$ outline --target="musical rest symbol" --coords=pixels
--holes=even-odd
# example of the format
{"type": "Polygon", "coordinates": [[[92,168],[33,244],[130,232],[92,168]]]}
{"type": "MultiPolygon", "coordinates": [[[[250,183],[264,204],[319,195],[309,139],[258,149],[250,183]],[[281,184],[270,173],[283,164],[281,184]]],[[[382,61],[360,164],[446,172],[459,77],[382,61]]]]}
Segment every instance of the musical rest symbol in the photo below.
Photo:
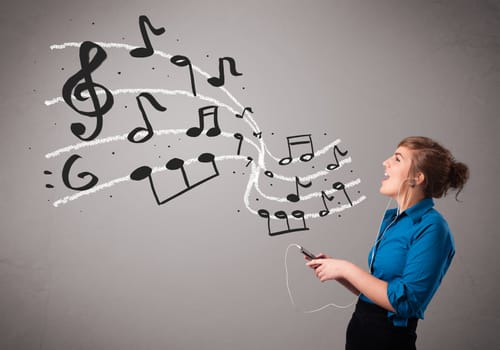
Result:
{"type": "Polygon", "coordinates": [[[215,161],[214,155],[210,153],[203,153],[198,158],[199,163],[211,163],[213,168],[214,173],[206,177],[191,185],[184,166],[184,160],[177,158],[173,158],[166,164],[166,168],[173,171],[177,170],[181,171],[184,183],[186,187],[178,192],[165,199],[161,200],[158,196],[152,176],[152,169],[148,166],[142,166],[137,168],[130,174],[130,178],[135,181],[141,181],[147,178],[148,179],[156,201],[158,205],[162,205],[204,183],[218,176],[219,174],[215,161]]]}
{"type": "Polygon", "coordinates": [[[86,184],[79,187],[72,185],[69,180],[69,174],[72,167],[74,163],[77,159],[81,158],[81,156],[74,154],[68,158],[63,167],[62,174],[63,183],[69,188],[75,190],[82,191],[87,190],[95,186],[98,182],[98,177],[93,174],[89,172],[82,172],[77,175],[79,178],[83,179],[86,177],[90,177],[90,179],[86,184]]]}
{"type": "Polygon", "coordinates": [[[279,162],[280,165],[289,165],[292,161],[292,147],[300,145],[309,145],[310,152],[303,153],[300,157],[300,160],[304,162],[310,161],[314,157],[314,153],[312,139],[311,134],[306,134],[304,135],[299,135],[291,136],[287,137],[288,157],[282,158],[279,162]]]}
{"type": "Polygon", "coordinates": [[[299,190],[299,186],[306,188],[310,187],[312,185],[312,181],[305,183],[300,182],[300,180],[296,175],[295,178],[296,193],[292,193],[287,196],[287,200],[291,202],[296,202],[300,201],[299,190]]]}
{"type": "Polygon", "coordinates": [[[195,137],[199,136],[204,129],[204,119],[209,116],[213,117],[214,126],[207,131],[206,136],[213,137],[219,135],[221,132],[220,128],[218,124],[218,106],[206,106],[208,107],[203,107],[198,110],[199,127],[193,127],[187,130],[186,134],[191,137],[195,137]]]}
{"type": "Polygon", "coordinates": [[[345,196],[349,203],[352,208],[352,204],[353,205],[351,200],[347,193],[346,188],[345,190],[345,185],[341,182],[335,182],[332,186],[332,188],[338,191],[343,191],[345,196]]]}
{"type": "Polygon", "coordinates": [[[251,107],[245,107],[242,112],[241,114],[236,114],[234,115],[238,118],[243,118],[245,114],[246,111],[247,113],[247,111],[251,113],[253,113],[253,111],[251,107]]]}
{"type": "Polygon", "coordinates": [[[101,46],[89,41],[84,41],[80,47],[79,54],[81,69],[67,80],[63,86],[62,92],[62,96],[67,105],[68,105],[79,114],[96,118],[96,126],[94,132],[87,137],[83,136],[87,128],[81,123],[75,123],[71,124],[71,130],[75,136],[82,140],[87,141],[92,140],[97,137],[102,129],[103,123],[103,117],[112,107],[114,103],[114,99],[112,94],[107,88],[100,84],[93,82],[91,73],[98,68],[107,57],[105,50],[101,46]],[[92,103],[94,109],[87,111],[81,110],[76,107],[73,102],[72,95],[78,100],[82,102],[87,100],[90,96],[92,103]],[[97,95],[96,88],[102,89],[105,93],[104,103],[102,105],[97,95]],[[96,49],[95,55],[90,60],[90,51],[96,49]]]}
{"type": "Polygon", "coordinates": [[[240,154],[242,143],[244,138],[243,135],[239,133],[236,133],[233,135],[235,139],[239,140],[237,150],[237,155],[241,155],[240,154]]]}
{"type": "Polygon", "coordinates": [[[337,153],[343,156],[347,155],[348,151],[347,150],[344,152],[340,151],[340,150],[337,145],[335,145],[333,151],[335,162],[331,164],[328,164],[327,167],[328,170],[333,170],[339,167],[339,164],[338,157],[337,153]]]}
{"type": "Polygon", "coordinates": [[[282,220],[285,220],[287,229],[279,231],[271,231],[271,225],[270,221],[271,219],[269,211],[265,209],[259,209],[257,214],[263,218],[267,219],[268,231],[269,235],[272,236],[289,233],[294,232],[309,230],[305,223],[304,211],[296,210],[291,213],[293,217],[298,219],[302,219],[302,227],[291,228],[289,223],[288,216],[285,211],[279,211],[275,212],[275,217],[282,220]]]}
{"type": "Polygon", "coordinates": [[[240,76],[243,74],[238,72],[237,73],[235,60],[231,57],[223,57],[219,58],[219,77],[212,77],[207,79],[208,83],[209,83],[213,86],[218,87],[224,85],[225,81],[224,64],[224,61],[227,61],[229,64],[230,73],[234,76],[240,76]]]}
{"type": "Polygon", "coordinates": [[[190,75],[190,79],[192,92],[194,96],[197,96],[196,93],[195,83],[192,65],[190,60],[188,57],[180,55],[174,55],[170,60],[173,64],[179,67],[183,67],[188,66],[190,75]]]}
{"type": "Polygon", "coordinates": [[[152,56],[154,52],[152,45],[147,32],[146,25],[147,24],[152,33],[157,36],[162,34],[166,31],[164,27],[156,28],[153,27],[148,17],[142,14],[139,18],[139,23],[141,34],[145,47],[139,47],[134,49],[130,51],[130,56],[135,57],[142,58],[152,56]]]}
{"type": "Polygon", "coordinates": [[[137,127],[130,132],[127,137],[130,142],[135,143],[141,143],[145,142],[150,139],[153,135],[153,129],[151,124],[148,119],[142,103],[140,97],[144,98],[148,100],[153,107],[157,110],[163,112],[168,110],[158,102],[150,93],[145,92],[140,94],[136,98],[138,105],[145,123],[146,127],[137,127]],[[143,132],[147,133],[141,138],[136,140],[137,135],[143,132]]]}

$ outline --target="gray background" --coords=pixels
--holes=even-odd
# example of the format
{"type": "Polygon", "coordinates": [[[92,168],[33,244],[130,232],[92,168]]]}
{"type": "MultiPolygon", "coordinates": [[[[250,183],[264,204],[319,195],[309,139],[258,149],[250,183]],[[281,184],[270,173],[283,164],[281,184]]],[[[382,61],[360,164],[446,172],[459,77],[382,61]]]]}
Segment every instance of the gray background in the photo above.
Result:
{"type": "MultiPolygon", "coordinates": [[[[377,193],[383,171],[381,164],[405,135],[423,134],[439,140],[470,167],[472,176],[458,203],[452,195],[436,202],[453,229],[457,250],[456,258],[418,329],[420,349],[491,349],[499,347],[498,266],[497,251],[499,244],[497,225],[499,157],[497,145],[500,104],[500,10],[498,1],[120,1],[16,1],[1,5],[1,105],[0,349],[343,349],[345,329],[353,309],[330,308],[310,315],[295,311],[286,291],[284,253],[291,242],[366,266],[366,257],[388,199],[377,193]],[[146,183],[125,183],[54,208],[53,201],[75,192],[64,187],[60,174],[68,154],[47,160],[45,154],[78,141],[69,128],[72,122],[92,123],[62,103],[47,107],[44,101],[61,95],[62,84],[79,69],[78,49],[50,50],[52,44],[90,40],[141,45],[137,17],[147,14],[155,26],[166,26],[166,34],[151,39],[156,50],[189,56],[194,65],[215,75],[218,57],[233,56],[243,76],[230,78],[226,87],[241,103],[252,107],[267,146],[278,157],[286,154],[285,136],[312,133],[317,150],[340,137],[353,162],[325,179],[324,186],[344,177],[363,180],[357,188],[368,199],[341,214],[307,221],[310,230],[269,238],[264,220],[246,209],[243,199],[251,169],[239,160],[219,162],[220,176],[165,205],[157,206],[146,183]]],[[[235,153],[236,142],[228,138],[209,139],[204,136],[195,139],[173,136],[156,137],[142,146],[121,141],[74,152],[83,156],[72,173],[72,181],[81,185],[75,173],[86,170],[96,173],[102,182],[125,175],[139,165],[161,165],[173,157],[194,157],[209,150],[219,155],[235,153]]],[[[125,50],[109,50],[107,60],[93,78],[111,88],[157,88],[190,90],[186,72],[159,58],[132,59],[125,50]]],[[[348,305],[354,297],[335,283],[320,284],[303,265],[302,257],[292,247],[287,260],[292,291],[300,310],[312,309],[331,302],[348,305]]],[[[192,127],[199,101],[187,98],[158,96],[168,110],[162,117],[149,110],[156,129],[192,127]]],[[[140,116],[133,95],[121,95],[104,121],[102,137],[126,133],[138,125],[140,116]]],[[[295,163],[281,170],[290,176],[318,171],[329,161],[326,154],[307,164],[295,163]]],[[[261,187],[271,195],[285,197],[291,186],[261,177],[261,187]]],[[[198,78],[199,93],[223,100],[224,96],[198,78]]],[[[229,132],[241,131],[227,112],[221,116],[222,128],[229,132]]],[[[253,210],[276,205],[253,194],[249,198],[253,210]]],[[[319,210],[320,201],[306,204],[319,210]]]]}

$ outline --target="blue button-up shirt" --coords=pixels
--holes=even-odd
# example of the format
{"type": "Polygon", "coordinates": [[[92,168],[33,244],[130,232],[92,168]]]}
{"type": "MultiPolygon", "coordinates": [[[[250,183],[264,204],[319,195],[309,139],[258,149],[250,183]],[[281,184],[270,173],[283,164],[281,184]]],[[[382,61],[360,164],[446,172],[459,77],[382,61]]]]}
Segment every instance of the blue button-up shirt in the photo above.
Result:
{"type": "MultiPolygon", "coordinates": [[[[390,209],[385,214],[381,226],[377,242],[372,248],[369,254],[369,264],[375,277],[388,282],[387,295],[390,302],[396,312],[388,312],[388,316],[395,326],[406,326],[408,319],[414,317],[423,319],[425,310],[440,284],[450,265],[455,252],[453,237],[446,221],[440,213],[434,209],[434,201],[430,198],[426,198],[396,217],[397,213],[396,209],[390,209]]],[[[359,297],[366,301],[371,302],[365,295],[359,297]]]]}

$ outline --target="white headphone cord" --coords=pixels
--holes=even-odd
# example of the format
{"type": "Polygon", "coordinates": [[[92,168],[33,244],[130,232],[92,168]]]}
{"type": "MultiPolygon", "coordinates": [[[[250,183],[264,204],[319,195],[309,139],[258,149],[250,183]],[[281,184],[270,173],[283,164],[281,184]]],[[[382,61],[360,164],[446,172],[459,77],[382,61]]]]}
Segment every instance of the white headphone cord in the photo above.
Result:
{"type": "Polygon", "coordinates": [[[300,310],[297,306],[292,295],[292,293],[289,284],[289,276],[287,262],[288,253],[290,248],[292,247],[296,247],[300,250],[300,246],[298,244],[292,243],[293,244],[289,244],[286,250],[285,255],[285,271],[286,285],[288,293],[289,298],[291,302],[291,303],[296,310],[305,313],[313,313],[324,310],[325,309],[330,306],[342,309],[348,308],[355,304],[357,300],[357,298],[352,302],[346,305],[339,305],[334,303],[330,303],[323,306],[319,308],[311,310],[300,310]]]}

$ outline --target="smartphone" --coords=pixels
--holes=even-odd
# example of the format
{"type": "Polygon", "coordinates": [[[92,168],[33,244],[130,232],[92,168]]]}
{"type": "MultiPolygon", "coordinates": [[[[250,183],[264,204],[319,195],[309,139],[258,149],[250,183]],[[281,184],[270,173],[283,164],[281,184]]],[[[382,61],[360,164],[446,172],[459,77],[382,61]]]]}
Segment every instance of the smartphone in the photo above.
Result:
{"type": "Polygon", "coordinates": [[[306,249],[304,247],[300,246],[300,249],[302,253],[303,254],[309,259],[307,260],[311,260],[316,259],[316,255],[312,253],[306,249]]]}

